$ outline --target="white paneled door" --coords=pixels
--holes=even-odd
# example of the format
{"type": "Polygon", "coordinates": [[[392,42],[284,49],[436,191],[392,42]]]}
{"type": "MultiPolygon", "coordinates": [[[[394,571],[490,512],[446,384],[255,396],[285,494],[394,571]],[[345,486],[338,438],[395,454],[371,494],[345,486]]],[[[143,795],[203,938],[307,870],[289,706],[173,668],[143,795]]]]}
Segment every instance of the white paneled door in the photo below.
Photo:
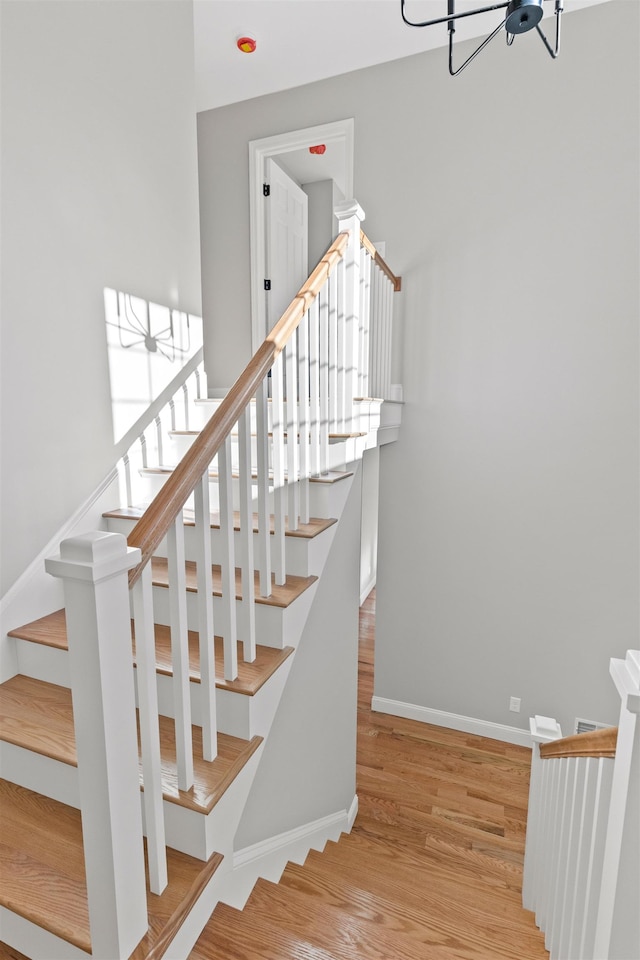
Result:
{"type": "Polygon", "coordinates": [[[268,239],[267,262],[267,278],[270,282],[270,290],[266,291],[267,317],[267,329],[271,329],[280,317],[308,276],[308,211],[307,196],[301,188],[278,164],[274,159],[268,158],[266,162],[267,182],[270,188],[269,196],[265,198],[267,209],[267,235],[268,239]]]}

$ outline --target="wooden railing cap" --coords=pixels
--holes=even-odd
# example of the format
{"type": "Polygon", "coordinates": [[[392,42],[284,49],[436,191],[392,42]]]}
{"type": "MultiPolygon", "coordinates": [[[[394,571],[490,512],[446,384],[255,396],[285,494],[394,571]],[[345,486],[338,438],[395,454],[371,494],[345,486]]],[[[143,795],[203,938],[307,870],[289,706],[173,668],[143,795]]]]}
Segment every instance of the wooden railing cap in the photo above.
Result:
{"type": "Polygon", "coordinates": [[[573,735],[540,745],[540,757],[544,759],[580,757],[605,757],[610,758],[615,757],[618,731],[617,726],[573,735]]]}

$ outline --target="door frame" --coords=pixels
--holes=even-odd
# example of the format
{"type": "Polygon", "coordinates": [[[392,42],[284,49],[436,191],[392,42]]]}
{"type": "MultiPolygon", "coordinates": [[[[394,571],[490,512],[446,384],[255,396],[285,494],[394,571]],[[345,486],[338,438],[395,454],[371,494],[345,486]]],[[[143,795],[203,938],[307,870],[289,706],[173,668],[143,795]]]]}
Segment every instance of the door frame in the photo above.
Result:
{"type": "Polygon", "coordinates": [[[264,283],[267,254],[267,229],[263,191],[265,172],[265,160],[320,143],[345,142],[345,169],[344,173],[345,199],[353,199],[354,159],[354,118],[342,120],[290,132],[249,142],[250,244],[251,266],[251,314],[252,354],[261,346],[266,334],[266,316],[264,283]]]}

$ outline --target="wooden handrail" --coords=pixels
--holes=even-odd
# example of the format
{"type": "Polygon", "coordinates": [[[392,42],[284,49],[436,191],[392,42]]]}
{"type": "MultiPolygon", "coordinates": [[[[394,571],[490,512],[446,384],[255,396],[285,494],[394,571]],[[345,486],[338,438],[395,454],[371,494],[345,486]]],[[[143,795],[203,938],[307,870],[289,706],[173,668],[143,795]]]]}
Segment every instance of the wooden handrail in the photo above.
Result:
{"type": "Polygon", "coordinates": [[[338,234],[338,236],[224,398],[220,405],[128,536],[127,545],[141,549],[141,562],[129,572],[129,585],[133,586],[201,478],[263,380],[343,255],[349,239],[349,232],[338,234]]]}
{"type": "Polygon", "coordinates": [[[395,275],[393,273],[377,250],[375,246],[366,235],[362,229],[360,235],[360,244],[366,248],[377,265],[393,284],[395,293],[401,291],[402,278],[395,275]]]}
{"type": "Polygon", "coordinates": [[[548,743],[540,745],[540,757],[544,759],[580,757],[609,758],[615,757],[618,731],[617,726],[570,736],[548,743]]]}

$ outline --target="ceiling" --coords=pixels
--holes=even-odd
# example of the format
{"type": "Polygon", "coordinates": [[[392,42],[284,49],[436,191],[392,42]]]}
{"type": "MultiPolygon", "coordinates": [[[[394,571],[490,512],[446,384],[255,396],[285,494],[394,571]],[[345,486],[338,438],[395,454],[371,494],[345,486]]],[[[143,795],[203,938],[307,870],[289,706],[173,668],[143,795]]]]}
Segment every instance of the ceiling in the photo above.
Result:
{"type": "MultiPolygon", "coordinates": [[[[400,0],[194,0],[196,103],[199,112],[400,58],[448,44],[445,25],[416,29],[403,24],[400,13],[400,0]],[[236,48],[236,39],[248,35],[258,42],[254,54],[243,54],[236,48]]],[[[460,20],[456,27],[456,42],[488,34],[500,22],[501,10],[460,20]]],[[[406,0],[407,17],[418,20],[446,15],[447,0],[406,0]]],[[[543,27],[549,39],[555,35],[554,2],[546,0],[543,27]]],[[[565,15],[583,7],[608,0],[565,0],[565,15]]],[[[456,11],[490,4],[496,0],[457,0],[456,11]]],[[[531,38],[524,36],[515,42],[529,42],[531,38]]]]}

